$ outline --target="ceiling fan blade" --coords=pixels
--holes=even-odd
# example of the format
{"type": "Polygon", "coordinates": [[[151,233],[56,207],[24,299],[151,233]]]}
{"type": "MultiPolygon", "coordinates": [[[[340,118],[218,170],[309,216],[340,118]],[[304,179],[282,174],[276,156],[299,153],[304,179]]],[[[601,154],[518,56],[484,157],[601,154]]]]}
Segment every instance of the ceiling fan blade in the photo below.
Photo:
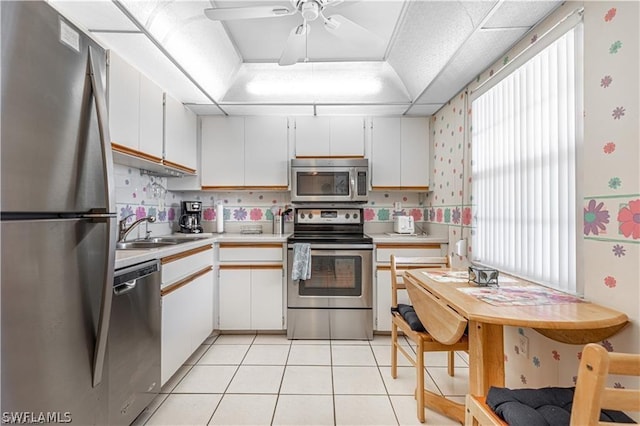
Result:
{"type": "Polygon", "coordinates": [[[304,57],[305,51],[305,44],[308,27],[305,23],[296,27],[291,31],[279,61],[279,65],[283,66],[296,64],[300,58],[304,57]]]}
{"type": "Polygon", "coordinates": [[[325,7],[336,6],[341,4],[345,1],[343,0],[330,0],[324,5],[325,7]]]}
{"type": "Polygon", "coordinates": [[[368,44],[379,41],[380,39],[376,34],[339,14],[335,14],[325,18],[324,23],[325,30],[346,41],[357,45],[368,44]]]}
{"type": "Polygon", "coordinates": [[[211,20],[225,20],[246,19],[263,18],[293,15],[297,10],[282,6],[271,5],[273,6],[237,7],[239,8],[208,8],[204,10],[204,14],[211,20]]]}

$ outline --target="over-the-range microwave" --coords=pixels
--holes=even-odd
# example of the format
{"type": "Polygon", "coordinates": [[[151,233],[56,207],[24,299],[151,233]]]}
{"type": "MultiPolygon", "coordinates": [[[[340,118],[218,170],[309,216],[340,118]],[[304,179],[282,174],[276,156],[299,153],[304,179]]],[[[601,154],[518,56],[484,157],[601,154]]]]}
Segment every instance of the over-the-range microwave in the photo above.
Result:
{"type": "Polygon", "coordinates": [[[292,175],[291,186],[292,190],[291,199],[294,203],[317,202],[358,202],[365,203],[368,199],[368,159],[327,159],[291,159],[291,171],[292,175]]]}

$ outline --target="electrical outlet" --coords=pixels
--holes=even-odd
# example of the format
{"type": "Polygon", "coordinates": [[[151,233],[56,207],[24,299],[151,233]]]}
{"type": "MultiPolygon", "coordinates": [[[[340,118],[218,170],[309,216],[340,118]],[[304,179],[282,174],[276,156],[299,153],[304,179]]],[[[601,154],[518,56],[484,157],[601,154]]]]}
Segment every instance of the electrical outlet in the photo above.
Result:
{"type": "Polygon", "coordinates": [[[519,337],[518,344],[520,356],[521,355],[525,357],[528,358],[529,341],[528,337],[525,336],[521,334],[517,336],[519,337]]]}

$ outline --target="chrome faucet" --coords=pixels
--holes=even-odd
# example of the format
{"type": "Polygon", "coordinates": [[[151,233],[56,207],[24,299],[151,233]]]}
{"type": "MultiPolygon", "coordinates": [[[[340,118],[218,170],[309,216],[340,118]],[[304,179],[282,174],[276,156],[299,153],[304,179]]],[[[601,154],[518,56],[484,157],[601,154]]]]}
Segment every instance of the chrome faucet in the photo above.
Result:
{"type": "MultiPolygon", "coordinates": [[[[119,229],[118,242],[123,242],[128,234],[138,225],[143,222],[152,223],[156,221],[156,216],[149,216],[139,219],[134,222],[128,227],[127,227],[126,223],[129,218],[136,215],[135,214],[131,214],[119,221],[119,229]]],[[[151,232],[147,229],[145,238],[148,238],[150,236],[151,232]]]]}

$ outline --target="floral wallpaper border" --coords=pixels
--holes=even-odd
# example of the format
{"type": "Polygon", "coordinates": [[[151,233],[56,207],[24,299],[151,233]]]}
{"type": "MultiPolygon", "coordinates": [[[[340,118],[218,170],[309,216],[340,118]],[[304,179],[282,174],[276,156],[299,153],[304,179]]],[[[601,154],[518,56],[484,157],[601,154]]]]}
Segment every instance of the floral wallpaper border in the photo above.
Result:
{"type": "MultiPolygon", "coordinates": [[[[583,233],[585,239],[609,242],[640,244],[640,194],[633,194],[620,196],[614,195],[594,197],[585,197],[585,204],[583,210],[583,233]]],[[[624,255],[624,246],[617,244],[614,253],[619,257],[624,255]]]]}

